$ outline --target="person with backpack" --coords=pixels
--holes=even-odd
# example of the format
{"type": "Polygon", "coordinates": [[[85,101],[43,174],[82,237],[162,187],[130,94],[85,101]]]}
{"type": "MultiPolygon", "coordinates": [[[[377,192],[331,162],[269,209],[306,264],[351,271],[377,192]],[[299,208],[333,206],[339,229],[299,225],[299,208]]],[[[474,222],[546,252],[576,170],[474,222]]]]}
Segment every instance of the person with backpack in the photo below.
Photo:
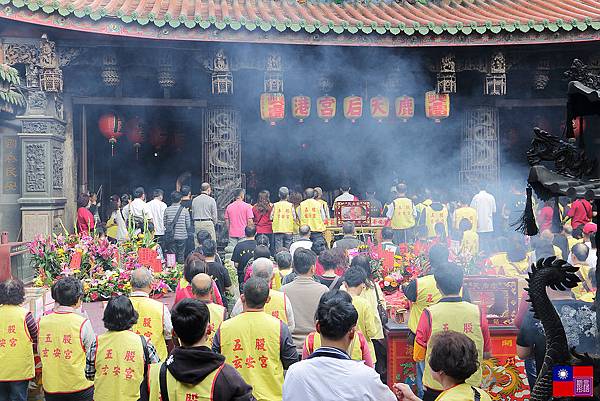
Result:
{"type": "Polygon", "coordinates": [[[168,252],[176,255],[177,263],[184,263],[186,244],[188,237],[188,233],[191,229],[191,221],[189,213],[185,209],[185,207],[181,205],[182,195],[180,192],[175,191],[171,193],[171,198],[172,204],[164,211],[164,228],[165,226],[164,242],[167,248],[168,252]]]}
{"type": "Polygon", "coordinates": [[[104,326],[108,331],[96,338],[87,353],[85,374],[87,379],[94,381],[94,401],[110,401],[118,399],[122,401],[137,401],[140,396],[140,385],[144,379],[149,364],[161,362],[156,350],[152,344],[146,341],[143,335],[137,335],[131,329],[138,319],[138,315],[129,299],[125,296],[120,295],[109,300],[103,315],[104,326]]]}

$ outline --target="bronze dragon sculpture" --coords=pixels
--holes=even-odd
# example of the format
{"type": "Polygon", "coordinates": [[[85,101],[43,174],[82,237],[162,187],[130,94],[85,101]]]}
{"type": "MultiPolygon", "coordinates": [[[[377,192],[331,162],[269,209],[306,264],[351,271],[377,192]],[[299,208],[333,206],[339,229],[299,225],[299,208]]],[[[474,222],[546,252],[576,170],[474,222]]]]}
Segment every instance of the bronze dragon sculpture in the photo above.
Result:
{"type": "Polygon", "coordinates": [[[573,266],[562,260],[552,257],[538,260],[537,264],[533,264],[527,280],[529,298],[535,317],[540,320],[544,330],[546,339],[546,349],[543,364],[537,375],[537,380],[531,394],[530,401],[546,401],[553,400],[552,389],[553,366],[560,365],[590,365],[594,367],[594,400],[600,401],[600,357],[586,354],[579,354],[569,349],[564,328],[560,318],[546,292],[547,286],[560,291],[576,287],[580,281],[576,273],[579,268],[573,266]]]}

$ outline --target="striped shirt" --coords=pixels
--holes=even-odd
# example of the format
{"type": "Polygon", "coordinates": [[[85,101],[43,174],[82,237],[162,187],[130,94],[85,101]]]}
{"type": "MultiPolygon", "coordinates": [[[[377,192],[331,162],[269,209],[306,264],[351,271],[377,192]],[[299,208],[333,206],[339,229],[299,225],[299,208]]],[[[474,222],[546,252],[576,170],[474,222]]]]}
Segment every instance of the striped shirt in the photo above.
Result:
{"type": "MultiPolygon", "coordinates": [[[[175,225],[174,232],[174,240],[184,240],[188,238],[188,233],[191,227],[191,222],[190,215],[187,209],[183,208],[181,212],[175,225]]],[[[172,225],[176,215],[181,205],[180,203],[174,203],[166,209],[164,215],[164,226],[166,231],[172,225]]]]}

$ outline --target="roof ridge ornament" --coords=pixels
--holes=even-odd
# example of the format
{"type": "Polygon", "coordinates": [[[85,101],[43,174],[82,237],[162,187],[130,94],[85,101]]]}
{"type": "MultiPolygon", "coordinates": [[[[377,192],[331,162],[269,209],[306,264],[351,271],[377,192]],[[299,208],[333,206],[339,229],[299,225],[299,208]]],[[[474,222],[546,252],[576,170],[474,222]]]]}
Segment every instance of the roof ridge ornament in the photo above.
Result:
{"type": "Polygon", "coordinates": [[[592,89],[600,90],[600,75],[594,74],[587,64],[578,59],[574,59],[572,64],[569,69],[565,71],[564,76],[570,81],[578,81],[592,89]]]}

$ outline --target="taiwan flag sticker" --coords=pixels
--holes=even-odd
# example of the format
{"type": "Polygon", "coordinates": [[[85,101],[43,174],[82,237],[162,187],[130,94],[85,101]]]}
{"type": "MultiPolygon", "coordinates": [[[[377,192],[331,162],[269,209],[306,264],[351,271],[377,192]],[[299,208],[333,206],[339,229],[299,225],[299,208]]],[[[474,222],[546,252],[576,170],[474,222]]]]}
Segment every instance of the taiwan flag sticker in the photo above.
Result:
{"type": "Polygon", "coordinates": [[[553,369],[553,397],[589,397],[593,396],[593,366],[555,366],[553,369]]]}

